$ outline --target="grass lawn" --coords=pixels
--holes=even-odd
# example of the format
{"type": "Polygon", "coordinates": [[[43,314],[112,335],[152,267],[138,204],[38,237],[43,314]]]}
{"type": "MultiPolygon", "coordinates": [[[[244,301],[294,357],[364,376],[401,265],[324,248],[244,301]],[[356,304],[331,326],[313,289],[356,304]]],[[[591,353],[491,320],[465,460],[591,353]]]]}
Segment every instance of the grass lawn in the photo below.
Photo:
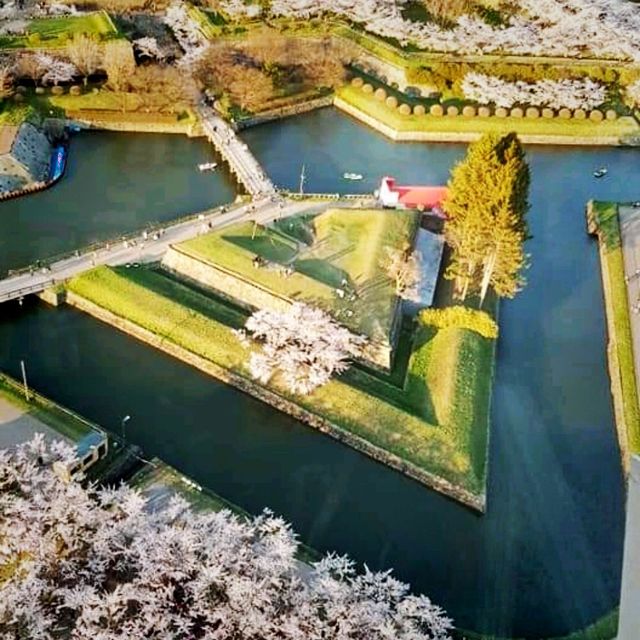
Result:
{"type": "Polygon", "coordinates": [[[540,135],[592,137],[621,137],[640,133],[640,128],[633,117],[621,117],[614,121],[604,121],[600,123],[594,123],[589,120],[542,119],[479,117],[466,118],[460,115],[454,117],[425,115],[421,116],[400,114],[397,109],[388,107],[385,103],[377,100],[370,94],[366,94],[360,89],[349,85],[339,89],[336,95],[351,105],[397,131],[472,133],[486,133],[490,132],[505,133],[514,131],[521,135],[540,135]]]}
{"type": "Polygon", "coordinates": [[[416,213],[360,210],[329,210],[312,219],[301,217],[285,219],[268,228],[259,227],[253,239],[253,223],[244,223],[202,236],[179,245],[181,250],[196,258],[235,274],[239,278],[259,284],[278,296],[307,302],[324,308],[350,328],[370,336],[380,334],[386,337],[392,323],[395,306],[394,284],[380,272],[379,264],[386,245],[400,247],[414,235],[417,222],[416,213]],[[256,255],[274,265],[291,265],[295,271],[285,278],[279,269],[266,266],[257,268],[252,265],[256,255]],[[336,294],[336,288],[341,288],[343,279],[359,294],[356,300],[341,299],[336,294]]]}
{"type": "Polygon", "coordinates": [[[9,100],[0,101],[0,125],[18,125],[25,121],[30,121],[37,118],[37,111],[29,104],[21,104],[15,103],[9,100]]]}
{"type": "Polygon", "coordinates": [[[53,48],[66,46],[67,38],[76,33],[83,33],[95,36],[101,40],[117,38],[120,34],[108,14],[104,10],[75,16],[68,16],[36,19],[30,22],[25,36],[0,36],[0,48],[37,48],[42,47],[53,48]]]}
{"type": "MultiPolygon", "coordinates": [[[[394,374],[386,378],[358,366],[306,397],[292,396],[275,381],[269,385],[272,390],[366,441],[475,494],[483,494],[486,471],[486,447],[489,419],[489,392],[493,370],[494,342],[469,331],[456,329],[435,331],[425,328],[418,331],[402,386],[394,385],[394,374]],[[443,420],[443,424],[436,424],[434,418],[443,420]],[[452,398],[451,407],[443,408],[452,398]]],[[[231,330],[245,322],[243,313],[155,271],[143,269],[111,269],[102,267],[69,281],[71,291],[185,349],[245,377],[249,377],[245,364],[249,355],[231,330]]]]}
{"type": "Polygon", "coordinates": [[[633,343],[624,270],[624,262],[619,221],[618,204],[610,202],[594,202],[592,206],[593,218],[597,228],[600,241],[604,246],[603,257],[607,262],[609,280],[608,285],[613,315],[612,319],[616,334],[608,337],[615,347],[615,361],[619,369],[622,389],[622,399],[629,448],[632,453],[640,454],[640,418],[634,361],[633,343]]]}

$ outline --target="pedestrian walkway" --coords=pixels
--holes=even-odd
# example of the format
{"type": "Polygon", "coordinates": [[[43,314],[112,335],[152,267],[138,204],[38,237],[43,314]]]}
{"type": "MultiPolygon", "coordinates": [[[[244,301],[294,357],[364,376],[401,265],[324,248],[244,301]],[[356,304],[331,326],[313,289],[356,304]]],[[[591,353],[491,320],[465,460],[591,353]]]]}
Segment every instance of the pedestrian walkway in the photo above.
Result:
{"type": "Polygon", "coordinates": [[[248,147],[237,135],[233,128],[211,108],[203,104],[198,107],[198,112],[206,136],[229,165],[231,170],[236,176],[238,180],[253,197],[269,196],[276,193],[276,189],[248,147]]]}

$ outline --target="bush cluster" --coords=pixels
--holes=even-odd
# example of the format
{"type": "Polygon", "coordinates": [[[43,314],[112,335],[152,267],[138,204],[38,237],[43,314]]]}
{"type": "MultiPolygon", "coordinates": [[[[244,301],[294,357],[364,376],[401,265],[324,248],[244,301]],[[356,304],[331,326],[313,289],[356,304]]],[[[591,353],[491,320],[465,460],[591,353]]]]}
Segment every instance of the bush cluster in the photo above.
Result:
{"type": "Polygon", "coordinates": [[[434,327],[439,329],[452,328],[458,328],[473,331],[486,338],[495,339],[498,337],[498,325],[488,313],[462,306],[454,306],[441,309],[425,309],[419,312],[418,319],[421,325],[434,327]]]}

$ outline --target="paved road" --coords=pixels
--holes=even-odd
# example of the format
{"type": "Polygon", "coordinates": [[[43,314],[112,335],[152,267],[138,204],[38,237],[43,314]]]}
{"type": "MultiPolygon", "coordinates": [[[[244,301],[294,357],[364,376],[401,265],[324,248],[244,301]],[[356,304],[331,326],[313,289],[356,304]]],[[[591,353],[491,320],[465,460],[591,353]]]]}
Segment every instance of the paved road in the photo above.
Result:
{"type": "MultiPolygon", "coordinates": [[[[12,276],[0,281],[0,303],[21,298],[32,293],[37,293],[100,265],[116,266],[128,263],[160,261],[170,245],[179,243],[208,232],[237,222],[253,220],[264,224],[281,217],[286,217],[305,212],[316,213],[335,206],[346,207],[357,207],[360,203],[356,201],[336,201],[316,202],[263,198],[249,203],[234,205],[225,213],[221,213],[217,210],[208,214],[202,214],[196,219],[192,219],[169,226],[160,234],[149,234],[143,231],[135,238],[120,242],[96,251],[91,251],[65,258],[43,269],[12,276]]],[[[367,200],[363,199],[361,204],[368,204],[367,200]]]]}
{"type": "Polygon", "coordinates": [[[619,211],[624,262],[625,278],[627,285],[627,295],[630,312],[636,377],[637,385],[640,390],[640,208],[628,207],[621,207],[619,211]]]}
{"type": "Polygon", "coordinates": [[[246,144],[242,142],[230,125],[220,117],[209,107],[202,104],[198,108],[198,112],[202,125],[207,137],[229,164],[238,179],[252,196],[257,197],[275,194],[277,190],[246,144]]]}

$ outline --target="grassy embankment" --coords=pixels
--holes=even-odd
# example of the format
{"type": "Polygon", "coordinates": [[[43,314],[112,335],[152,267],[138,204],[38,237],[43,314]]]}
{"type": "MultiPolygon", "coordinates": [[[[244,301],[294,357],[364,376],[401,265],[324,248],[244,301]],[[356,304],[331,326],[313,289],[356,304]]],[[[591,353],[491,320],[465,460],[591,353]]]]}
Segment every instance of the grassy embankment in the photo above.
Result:
{"type": "Polygon", "coordinates": [[[76,33],[82,33],[92,35],[101,40],[109,40],[119,38],[120,33],[108,14],[104,10],[77,16],[68,16],[49,18],[41,18],[33,20],[28,24],[26,35],[11,36],[7,35],[0,36],[0,49],[5,48],[15,49],[22,48],[30,48],[34,49],[43,48],[52,49],[65,47],[69,39],[76,33]]]}
{"type": "Polygon", "coordinates": [[[77,442],[93,431],[92,427],[79,416],[64,409],[55,403],[31,390],[29,392],[30,401],[26,400],[22,387],[6,376],[0,373],[0,397],[9,402],[33,418],[50,427],[73,442],[77,442]]]}
{"type": "Polygon", "coordinates": [[[630,452],[640,454],[640,417],[634,360],[633,343],[625,279],[624,264],[618,205],[612,202],[593,202],[591,208],[592,220],[602,245],[601,256],[606,262],[606,268],[602,271],[609,276],[604,284],[609,294],[611,317],[608,324],[613,325],[614,334],[609,336],[610,347],[613,351],[609,360],[611,366],[618,368],[621,395],[619,399],[622,404],[626,429],[627,444],[630,452]]]}
{"type": "Polygon", "coordinates": [[[298,300],[324,308],[354,331],[384,339],[388,334],[392,323],[396,300],[393,283],[381,272],[380,263],[387,245],[401,247],[412,242],[418,223],[417,214],[410,212],[386,212],[370,210],[352,210],[345,216],[342,211],[332,209],[312,218],[296,217],[283,220],[270,227],[254,228],[252,223],[241,224],[195,238],[180,245],[181,251],[215,267],[220,267],[242,280],[260,285],[277,296],[290,300],[298,300]],[[279,268],[255,268],[252,262],[256,255],[274,265],[291,265],[294,271],[285,278],[279,268]],[[348,281],[348,288],[358,292],[358,299],[338,298],[336,288],[345,288],[343,281],[348,281]]]}
{"type": "Polygon", "coordinates": [[[515,131],[518,135],[594,138],[617,138],[640,133],[640,128],[633,117],[622,117],[612,121],[592,122],[588,119],[582,120],[556,118],[547,120],[542,118],[532,119],[523,118],[473,117],[456,116],[406,115],[378,100],[371,94],[364,93],[361,89],[349,85],[339,89],[336,95],[348,104],[385,125],[399,132],[413,132],[462,133],[477,134],[493,132],[504,133],[515,131]]]}
{"type": "MultiPolygon", "coordinates": [[[[486,447],[489,419],[489,391],[493,371],[494,342],[466,330],[444,329],[436,332],[426,327],[418,329],[405,373],[395,371],[389,378],[354,366],[346,375],[334,380],[307,397],[292,397],[276,381],[269,387],[281,396],[292,400],[305,409],[328,420],[343,430],[360,437],[379,448],[476,495],[483,495],[486,472],[486,447]],[[394,385],[394,376],[405,382],[405,387],[394,385]]],[[[69,281],[70,291],[184,349],[249,379],[246,363],[249,354],[231,330],[242,326],[245,318],[241,312],[154,271],[138,269],[116,269],[100,268],[69,281]]]]}

